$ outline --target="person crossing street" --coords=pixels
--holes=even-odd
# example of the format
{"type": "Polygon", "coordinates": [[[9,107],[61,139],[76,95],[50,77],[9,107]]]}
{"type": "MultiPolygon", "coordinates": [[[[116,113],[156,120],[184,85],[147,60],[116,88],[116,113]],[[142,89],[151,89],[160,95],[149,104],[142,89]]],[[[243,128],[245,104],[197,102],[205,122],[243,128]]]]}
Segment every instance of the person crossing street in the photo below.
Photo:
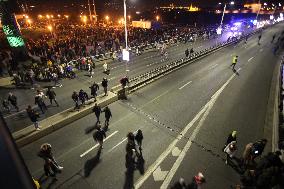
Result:
{"type": "Polygon", "coordinates": [[[93,106],[93,111],[95,114],[97,119],[96,124],[96,126],[99,122],[100,124],[100,115],[102,111],[101,112],[101,108],[96,102],[94,108],[93,106]]]}
{"type": "Polygon", "coordinates": [[[37,89],[37,93],[35,97],[35,104],[38,105],[39,108],[42,112],[43,115],[45,112],[46,109],[47,111],[47,107],[44,101],[45,96],[46,97],[43,93],[42,91],[38,90],[37,89]]]}
{"type": "Polygon", "coordinates": [[[97,94],[98,89],[99,91],[99,86],[95,81],[91,87],[89,87],[91,90],[91,94],[94,98],[94,102],[98,101],[96,100],[97,94]]]}
{"type": "Polygon", "coordinates": [[[238,61],[238,56],[236,56],[238,55],[234,56],[232,60],[232,64],[229,66],[232,67],[232,70],[235,71],[235,67],[238,61]]]}
{"type": "Polygon", "coordinates": [[[17,97],[11,92],[10,92],[8,97],[8,101],[12,104],[17,111],[19,111],[19,108],[17,104],[17,97]]]}
{"type": "Polygon", "coordinates": [[[100,124],[98,124],[98,126],[97,131],[94,132],[93,137],[94,140],[99,143],[100,147],[100,149],[103,149],[103,141],[105,137],[106,139],[106,134],[104,130],[102,129],[100,124]]]}
{"type": "Polygon", "coordinates": [[[108,82],[107,78],[103,78],[102,82],[101,83],[101,84],[104,89],[104,94],[105,92],[104,96],[108,96],[107,90],[108,88],[108,82]]]}
{"type": "Polygon", "coordinates": [[[53,104],[53,100],[57,106],[58,108],[59,106],[59,105],[56,99],[56,93],[50,88],[52,87],[49,87],[46,93],[46,96],[49,98],[51,106],[53,104]]]}

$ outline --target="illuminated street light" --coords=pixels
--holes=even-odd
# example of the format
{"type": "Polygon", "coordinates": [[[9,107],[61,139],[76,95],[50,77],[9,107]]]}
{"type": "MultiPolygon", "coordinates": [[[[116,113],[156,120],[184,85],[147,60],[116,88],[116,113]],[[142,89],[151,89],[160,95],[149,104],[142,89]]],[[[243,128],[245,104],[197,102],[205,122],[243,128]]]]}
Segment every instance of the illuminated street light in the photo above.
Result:
{"type": "Polygon", "coordinates": [[[236,3],[233,1],[231,1],[230,4],[233,5],[236,3]]]}
{"type": "Polygon", "coordinates": [[[52,18],[55,16],[51,15],[51,19],[52,18]]]}
{"type": "Polygon", "coordinates": [[[129,14],[128,16],[129,22],[131,20],[131,16],[129,14]]]}
{"type": "Polygon", "coordinates": [[[38,18],[42,19],[40,18],[42,18],[44,17],[40,14],[39,13],[38,18]]]}
{"type": "Polygon", "coordinates": [[[220,2],[217,4],[221,5],[223,3],[220,2]]]}
{"type": "Polygon", "coordinates": [[[60,14],[57,15],[60,19],[61,15],[60,14]]]}
{"type": "Polygon", "coordinates": [[[265,6],[267,6],[267,3],[264,3],[265,6]]]}
{"type": "Polygon", "coordinates": [[[280,8],[282,6],[280,2],[279,5],[280,8]]]}
{"type": "Polygon", "coordinates": [[[156,16],[156,20],[159,21],[160,17],[158,16],[156,16]]]}
{"type": "Polygon", "coordinates": [[[69,17],[69,15],[64,15],[64,17],[68,19],[69,17]]]}
{"type": "Polygon", "coordinates": [[[108,14],[105,18],[107,21],[108,22],[109,21],[109,17],[108,14]]]}
{"type": "Polygon", "coordinates": [[[47,29],[52,33],[53,28],[50,24],[49,26],[48,24],[47,29]]]}
{"type": "Polygon", "coordinates": [[[50,16],[48,14],[46,15],[47,19],[50,19],[50,16]]]}
{"type": "Polygon", "coordinates": [[[30,27],[32,23],[31,19],[27,19],[27,22],[30,27]]]}

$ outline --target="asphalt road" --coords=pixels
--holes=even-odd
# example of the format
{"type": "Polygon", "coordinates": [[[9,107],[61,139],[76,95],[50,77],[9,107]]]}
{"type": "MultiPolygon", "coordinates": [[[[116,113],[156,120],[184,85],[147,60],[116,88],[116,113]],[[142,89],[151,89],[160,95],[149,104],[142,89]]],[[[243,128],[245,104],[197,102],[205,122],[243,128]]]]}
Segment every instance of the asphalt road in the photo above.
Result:
{"type": "MultiPolygon", "coordinates": [[[[78,77],[72,80],[66,79],[62,80],[63,88],[56,88],[55,91],[57,94],[57,100],[60,105],[60,107],[53,106],[49,105],[48,99],[46,99],[46,104],[48,104],[49,109],[45,114],[40,117],[43,119],[74,106],[73,100],[71,98],[72,92],[82,89],[89,93],[91,92],[89,88],[94,81],[100,84],[103,77],[108,78],[109,82],[109,88],[119,84],[119,80],[125,75],[125,71],[126,67],[124,62],[119,62],[115,61],[110,63],[109,66],[111,71],[109,76],[103,73],[102,64],[99,64],[95,70],[93,79],[88,76],[88,72],[84,71],[78,73],[78,77]]],[[[161,58],[158,51],[146,52],[139,56],[134,56],[130,62],[128,68],[130,71],[128,74],[129,77],[133,77],[139,75],[155,68],[162,65],[179,59],[185,56],[184,52],[186,48],[194,48],[195,51],[198,51],[207,48],[211,46],[217,42],[225,41],[228,37],[225,35],[218,39],[212,39],[207,41],[199,40],[195,43],[189,43],[185,44],[181,43],[167,48],[169,55],[169,59],[161,62],[161,58]]],[[[10,114],[4,113],[4,117],[8,125],[11,132],[14,132],[22,129],[27,126],[32,125],[27,115],[25,110],[28,105],[34,105],[34,108],[39,109],[34,104],[34,98],[36,91],[28,89],[10,89],[0,88],[0,94],[1,99],[6,98],[9,92],[13,92],[18,98],[18,103],[21,110],[20,112],[15,112],[15,110],[10,114]]],[[[39,83],[44,90],[48,86],[52,85],[52,83],[39,83]]],[[[99,94],[102,93],[102,88],[99,92],[99,94]]]]}
{"type": "Polygon", "coordinates": [[[223,162],[224,155],[221,151],[227,136],[233,130],[238,130],[238,150],[237,157],[240,157],[245,145],[264,136],[264,123],[273,71],[275,64],[280,58],[272,53],[273,44],[270,43],[273,33],[280,33],[283,29],[284,24],[280,24],[263,31],[261,45],[257,45],[257,36],[251,37],[246,45],[243,42],[235,46],[228,47],[170,74],[143,88],[129,96],[129,100],[115,102],[109,106],[113,113],[113,116],[102,153],[98,153],[98,149],[92,138],[92,133],[85,132],[95,124],[95,116],[91,114],[39,140],[20,149],[30,171],[35,178],[40,178],[43,174],[43,160],[36,156],[41,144],[45,142],[52,144],[55,156],[58,161],[64,168],[63,172],[57,176],[57,181],[53,179],[43,179],[43,188],[88,188],[104,189],[121,188],[128,189],[130,185],[134,184],[136,188],[150,189],[166,188],[181,177],[185,178],[186,182],[190,181],[193,175],[200,171],[205,175],[207,182],[203,188],[215,188],[226,189],[239,182],[239,174],[231,167],[223,162]],[[144,134],[143,149],[143,155],[145,163],[140,170],[126,174],[125,161],[125,139],[127,132],[142,129],[144,134]],[[233,54],[239,55],[239,62],[236,67],[238,75],[229,68],[233,54]]]}

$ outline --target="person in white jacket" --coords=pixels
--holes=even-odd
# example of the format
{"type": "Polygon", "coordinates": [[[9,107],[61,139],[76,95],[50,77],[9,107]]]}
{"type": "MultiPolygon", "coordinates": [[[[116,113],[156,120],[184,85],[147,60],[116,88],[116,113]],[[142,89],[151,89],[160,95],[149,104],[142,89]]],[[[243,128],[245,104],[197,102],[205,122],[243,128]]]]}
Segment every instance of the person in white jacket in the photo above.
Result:
{"type": "Polygon", "coordinates": [[[233,157],[234,158],[237,148],[236,141],[233,141],[231,142],[225,147],[224,152],[225,152],[227,156],[226,155],[226,159],[225,163],[227,164],[229,159],[230,161],[233,157]]]}

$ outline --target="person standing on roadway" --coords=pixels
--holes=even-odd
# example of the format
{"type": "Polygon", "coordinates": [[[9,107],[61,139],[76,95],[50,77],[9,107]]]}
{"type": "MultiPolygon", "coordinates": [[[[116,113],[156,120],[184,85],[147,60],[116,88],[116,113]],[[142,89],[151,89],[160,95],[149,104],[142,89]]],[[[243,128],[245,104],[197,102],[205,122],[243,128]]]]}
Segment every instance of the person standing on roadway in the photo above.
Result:
{"type": "Polygon", "coordinates": [[[101,106],[100,108],[99,104],[98,106],[96,102],[94,108],[93,106],[93,111],[95,114],[97,119],[96,124],[97,126],[97,124],[100,123],[101,106]]]}
{"type": "Polygon", "coordinates": [[[45,103],[43,98],[47,97],[43,94],[43,92],[39,90],[37,90],[37,93],[35,97],[35,104],[38,105],[38,106],[42,112],[42,114],[46,113],[43,111],[47,110],[47,107],[45,103]]]}
{"type": "Polygon", "coordinates": [[[97,94],[98,89],[99,91],[99,86],[95,81],[91,87],[89,87],[91,90],[91,94],[94,98],[94,102],[98,101],[96,100],[97,94]]]}
{"type": "Polygon", "coordinates": [[[19,111],[19,107],[17,105],[17,97],[11,92],[10,92],[8,97],[8,101],[12,104],[17,111],[19,111]]]}
{"type": "Polygon", "coordinates": [[[30,105],[29,105],[27,109],[26,109],[28,116],[33,123],[35,127],[35,128],[38,132],[40,129],[38,121],[39,116],[39,112],[38,114],[35,110],[34,111],[30,105]]]}
{"type": "Polygon", "coordinates": [[[79,96],[75,90],[72,95],[72,98],[75,103],[74,111],[75,110],[77,109],[79,111],[80,110],[79,103],[79,96]]]}
{"type": "Polygon", "coordinates": [[[105,95],[103,96],[108,96],[107,92],[108,82],[107,78],[103,78],[103,79],[101,83],[101,84],[104,89],[104,91],[105,95]]]}
{"type": "Polygon", "coordinates": [[[94,132],[93,137],[95,141],[99,143],[100,147],[100,149],[103,149],[103,139],[106,138],[106,135],[104,130],[100,128],[102,127],[101,126],[99,123],[98,126],[97,131],[94,132]]]}
{"type": "Polygon", "coordinates": [[[53,104],[53,100],[56,104],[58,108],[59,106],[59,105],[56,100],[56,94],[52,89],[51,91],[51,87],[48,87],[48,89],[46,93],[46,96],[49,98],[51,106],[53,104]]]}
{"type": "Polygon", "coordinates": [[[258,37],[258,45],[260,45],[260,41],[262,37],[262,35],[261,33],[258,37]]]}
{"type": "Polygon", "coordinates": [[[139,129],[137,132],[136,136],[135,134],[135,139],[137,143],[137,144],[139,147],[140,153],[142,150],[142,145],[143,135],[142,130],[139,129]]]}
{"type": "Polygon", "coordinates": [[[235,67],[238,61],[238,56],[234,56],[232,60],[232,64],[229,66],[232,67],[233,71],[235,71],[235,67]]]}

